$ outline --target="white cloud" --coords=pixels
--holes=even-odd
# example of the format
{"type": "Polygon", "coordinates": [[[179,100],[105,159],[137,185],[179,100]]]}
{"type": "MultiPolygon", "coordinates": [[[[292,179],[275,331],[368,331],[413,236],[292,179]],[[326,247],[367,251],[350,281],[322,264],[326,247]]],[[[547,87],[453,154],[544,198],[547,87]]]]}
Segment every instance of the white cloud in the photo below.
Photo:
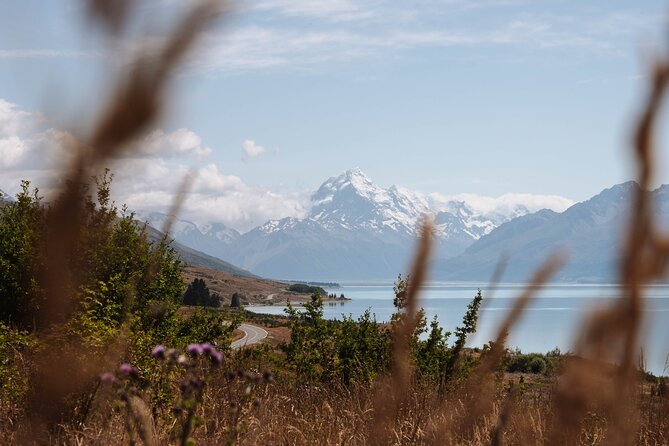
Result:
{"type": "Polygon", "coordinates": [[[262,146],[258,145],[254,140],[248,140],[248,139],[244,141],[242,146],[244,154],[248,157],[257,157],[266,154],[267,150],[262,146]]]}
{"type": "Polygon", "coordinates": [[[68,50],[45,49],[0,49],[0,59],[17,59],[40,58],[69,58],[92,57],[100,57],[101,53],[95,52],[68,50]]]}
{"type": "MultiPolygon", "coordinates": [[[[183,204],[183,217],[198,222],[221,222],[240,231],[248,230],[269,220],[291,216],[298,217],[305,216],[309,200],[307,193],[281,194],[248,184],[236,176],[223,173],[215,163],[205,161],[212,151],[197,134],[190,130],[181,128],[170,132],[160,129],[153,131],[132,145],[132,151],[109,166],[114,174],[112,193],[116,202],[127,204],[131,210],[152,211],[168,211],[183,178],[194,170],[197,177],[183,204]]],[[[72,135],[59,129],[44,127],[45,118],[40,115],[24,111],[15,105],[0,99],[0,188],[10,194],[17,193],[21,179],[29,179],[48,198],[54,186],[60,181],[59,174],[71,156],[67,148],[75,146],[68,142],[72,135]]],[[[250,148],[257,153],[265,150],[251,141],[250,148]]]]}
{"type": "MultiPolygon", "coordinates": [[[[241,26],[204,36],[204,43],[191,60],[192,69],[212,74],[233,74],[272,68],[296,71],[303,71],[332,62],[343,62],[373,58],[382,59],[399,55],[416,49],[465,47],[472,50],[477,48],[504,47],[510,50],[556,51],[565,50],[575,51],[570,56],[581,53],[607,57],[616,56],[626,49],[634,51],[630,45],[641,33],[661,27],[658,17],[617,11],[595,16],[576,16],[519,12],[484,21],[475,14],[471,14],[460,20],[446,19],[440,26],[426,25],[428,14],[395,7],[379,8],[377,2],[310,2],[294,0],[266,0],[256,4],[255,9],[267,10],[290,17],[299,16],[305,22],[290,26],[281,21],[257,22],[263,25],[241,26]],[[366,20],[375,20],[374,26],[365,27],[354,21],[332,22],[327,19],[330,8],[366,20]],[[306,20],[323,21],[322,26],[315,27],[306,20]]],[[[493,1],[486,7],[513,8],[517,2],[493,1]]],[[[452,5],[442,3],[438,13],[446,17],[452,5]]]]}
{"type": "MultiPolygon", "coordinates": [[[[311,70],[332,61],[358,61],[370,57],[388,59],[416,49],[461,47],[474,48],[499,47],[548,51],[567,49],[608,56],[620,54],[623,49],[635,50],[629,46],[643,34],[662,28],[662,17],[630,11],[622,8],[601,10],[576,5],[560,9],[538,6],[528,0],[415,0],[409,3],[390,0],[251,0],[239,5],[238,15],[241,25],[229,25],[205,34],[202,44],[192,58],[190,69],[208,74],[235,74],[272,68],[297,71],[311,70]]],[[[79,57],[103,56],[103,52],[56,49],[11,49],[0,49],[0,58],[79,57]]],[[[183,8],[185,1],[162,0],[155,2],[162,7],[183,8]]],[[[133,48],[138,38],[126,44],[133,48]]]]}
{"type": "Polygon", "coordinates": [[[9,137],[0,139],[0,168],[8,168],[18,164],[26,153],[26,143],[16,136],[11,136],[9,137]]]}
{"type": "Polygon", "coordinates": [[[170,156],[174,157],[195,155],[198,159],[202,159],[213,153],[211,148],[203,144],[201,137],[192,131],[184,128],[180,128],[172,132],[167,133],[161,129],[157,129],[151,132],[136,145],[134,154],[135,153],[141,156],[170,156]]]}
{"type": "Polygon", "coordinates": [[[19,171],[25,169],[34,169],[43,170],[43,166],[47,164],[60,167],[69,160],[67,149],[67,144],[71,134],[46,126],[46,119],[39,114],[30,113],[20,109],[16,105],[0,98],[0,173],[10,170],[19,171]]]}
{"type": "Polygon", "coordinates": [[[253,5],[253,9],[260,11],[267,11],[274,12],[291,17],[298,17],[315,18],[336,21],[354,21],[370,19],[377,15],[376,8],[381,2],[377,1],[349,0],[259,0],[253,5]]]}
{"type": "Polygon", "coordinates": [[[448,210],[448,202],[466,202],[476,214],[489,214],[494,213],[509,214],[520,207],[525,207],[530,212],[536,212],[543,209],[548,209],[558,212],[562,212],[574,204],[573,200],[557,195],[546,195],[523,193],[507,193],[497,197],[491,197],[468,193],[453,195],[445,195],[434,193],[429,195],[430,200],[437,210],[448,210]]]}

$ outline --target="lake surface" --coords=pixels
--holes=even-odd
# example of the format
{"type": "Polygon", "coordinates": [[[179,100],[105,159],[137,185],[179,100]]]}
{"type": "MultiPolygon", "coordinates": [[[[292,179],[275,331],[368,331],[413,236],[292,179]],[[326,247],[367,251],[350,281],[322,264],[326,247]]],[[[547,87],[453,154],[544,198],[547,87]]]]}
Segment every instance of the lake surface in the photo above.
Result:
{"type": "MultiPolygon", "coordinates": [[[[619,294],[619,287],[600,285],[550,285],[540,289],[509,338],[508,346],[520,348],[524,352],[546,352],[557,347],[564,352],[571,349],[584,319],[591,310],[612,302],[619,294]]],[[[498,326],[513,305],[513,301],[522,291],[524,287],[517,285],[499,285],[492,291],[482,284],[431,284],[423,288],[420,305],[425,309],[428,320],[436,315],[442,327],[451,332],[460,323],[468,305],[478,288],[482,289],[484,299],[480,313],[477,332],[467,344],[471,346],[481,346],[494,337],[498,326]]],[[[669,348],[669,286],[652,286],[647,288],[643,341],[647,369],[656,374],[669,374],[665,369],[669,348]]],[[[356,318],[369,308],[378,321],[388,321],[394,310],[392,284],[345,284],[328,292],[343,293],[352,300],[335,304],[324,303],[324,316],[329,319],[341,319],[342,315],[349,315],[356,318]]],[[[283,314],[284,305],[246,307],[251,311],[269,314],[283,314]]]]}

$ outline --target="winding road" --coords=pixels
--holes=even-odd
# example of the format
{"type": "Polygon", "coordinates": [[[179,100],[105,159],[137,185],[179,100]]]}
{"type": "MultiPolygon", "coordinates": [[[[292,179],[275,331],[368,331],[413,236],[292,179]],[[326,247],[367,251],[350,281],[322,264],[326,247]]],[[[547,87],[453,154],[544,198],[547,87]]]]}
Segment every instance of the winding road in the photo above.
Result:
{"type": "Polygon", "coordinates": [[[238,329],[245,333],[242,338],[232,342],[231,345],[231,349],[236,350],[246,346],[253,345],[259,343],[268,336],[268,332],[263,329],[259,327],[247,324],[241,324],[238,329]]]}

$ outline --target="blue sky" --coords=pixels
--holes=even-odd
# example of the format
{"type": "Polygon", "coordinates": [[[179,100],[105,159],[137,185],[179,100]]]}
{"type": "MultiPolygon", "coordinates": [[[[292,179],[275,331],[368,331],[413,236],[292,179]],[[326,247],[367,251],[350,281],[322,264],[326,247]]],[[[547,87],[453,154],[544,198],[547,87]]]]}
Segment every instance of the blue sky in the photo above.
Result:
{"type": "MultiPolygon", "coordinates": [[[[162,167],[146,176],[176,178],[188,165],[202,170],[202,194],[228,194],[224,210],[249,225],[303,211],[305,195],[329,177],[357,165],[383,187],[396,184],[427,193],[498,195],[509,192],[559,195],[580,201],[631,176],[627,147],[631,122],[644,91],[645,62],[661,44],[668,4],[664,1],[450,0],[417,0],[410,2],[378,0],[257,0],[237,4],[233,15],[205,33],[201,45],[178,76],[169,113],[153,135],[154,149],[144,159],[162,167]],[[257,212],[242,208],[249,193],[266,197],[252,202],[257,212]]],[[[0,188],[12,192],[19,176],[34,175],[36,182],[48,167],[25,154],[58,131],[85,132],[106,92],[103,86],[115,71],[125,69],[119,58],[108,56],[109,44],[83,20],[82,2],[24,0],[0,3],[0,99],[6,101],[6,123],[40,116],[47,120],[39,129],[7,124],[0,140],[15,136],[26,144],[22,162],[0,162],[0,188]]],[[[137,45],[146,23],[155,37],[180,12],[185,0],[143,1],[132,35],[117,43],[119,49],[137,45]]],[[[156,183],[123,187],[124,198],[137,206],[166,199],[161,193],[170,187],[156,183]]]]}

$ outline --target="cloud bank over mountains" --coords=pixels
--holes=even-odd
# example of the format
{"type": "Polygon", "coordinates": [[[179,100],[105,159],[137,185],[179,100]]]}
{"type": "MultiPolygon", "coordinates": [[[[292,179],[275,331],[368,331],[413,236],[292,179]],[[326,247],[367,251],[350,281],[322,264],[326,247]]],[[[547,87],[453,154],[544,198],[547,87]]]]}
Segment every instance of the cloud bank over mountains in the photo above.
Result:
{"type": "MultiPolygon", "coordinates": [[[[111,166],[114,176],[113,195],[118,202],[127,204],[131,209],[147,212],[166,212],[182,179],[191,172],[196,173],[196,179],[183,207],[183,217],[200,224],[221,223],[244,233],[269,221],[288,217],[305,218],[317,204],[311,198],[312,191],[279,192],[247,183],[240,177],[223,172],[220,167],[209,159],[214,149],[206,144],[199,135],[188,129],[181,128],[174,130],[155,129],[134,143],[134,147],[111,166]]],[[[75,139],[74,135],[66,131],[53,127],[47,116],[23,110],[15,104],[0,99],[0,186],[10,194],[17,193],[21,179],[28,179],[48,197],[53,184],[58,184],[60,171],[67,166],[75,139]]],[[[561,212],[574,202],[564,197],[526,194],[505,194],[495,198],[468,194],[449,196],[437,193],[426,195],[398,187],[411,200],[415,201],[421,211],[437,213],[451,210],[454,202],[465,202],[477,213],[491,215],[497,213],[505,216],[521,205],[530,212],[545,208],[561,212]]],[[[241,144],[247,157],[258,157],[268,152],[264,147],[249,139],[241,144]]],[[[323,172],[325,177],[333,172],[323,172]]]]}
{"type": "MultiPolygon", "coordinates": [[[[113,186],[114,199],[134,209],[161,211],[168,209],[183,178],[192,171],[197,175],[184,207],[184,213],[199,221],[221,221],[230,226],[244,231],[263,223],[272,218],[299,217],[306,213],[307,195],[298,193],[279,193],[247,183],[237,176],[225,173],[209,159],[213,149],[205,144],[199,135],[188,129],[182,128],[170,131],[156,128],[134,144],[134,148],[110,166],[115,176],[113,186]]],[[[23,110],[15,104],[0,99],[0,185],[11,195],[19,190],[21,180],[29,179],[48,199],[52,186],[60,181],[59,173],[68,165],[75,136],[66,131],[52,127],[46,116],[23,110]]]]}

